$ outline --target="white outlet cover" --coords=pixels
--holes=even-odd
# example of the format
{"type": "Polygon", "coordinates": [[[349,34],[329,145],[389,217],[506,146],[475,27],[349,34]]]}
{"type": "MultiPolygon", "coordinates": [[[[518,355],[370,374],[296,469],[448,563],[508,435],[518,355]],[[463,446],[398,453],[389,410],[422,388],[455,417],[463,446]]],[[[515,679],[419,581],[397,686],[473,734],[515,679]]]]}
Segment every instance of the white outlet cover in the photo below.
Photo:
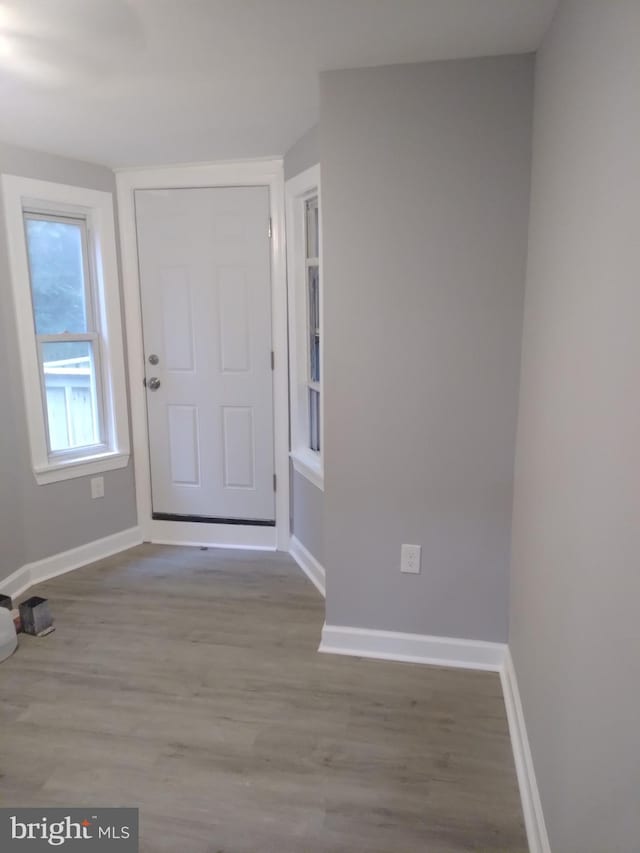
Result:
{"type": "Polygon", "coordinates": [[[420,573],[421,565],[421,545],[402,544],[401,549],[401,572],[405,573],[418,574],[420,573]]]}
{"type": "Polygon", "coordinates": [[[91,495],[92,499],[103,498],[104,496],[104,477],[95,477],[91,479],[91,495]]]}

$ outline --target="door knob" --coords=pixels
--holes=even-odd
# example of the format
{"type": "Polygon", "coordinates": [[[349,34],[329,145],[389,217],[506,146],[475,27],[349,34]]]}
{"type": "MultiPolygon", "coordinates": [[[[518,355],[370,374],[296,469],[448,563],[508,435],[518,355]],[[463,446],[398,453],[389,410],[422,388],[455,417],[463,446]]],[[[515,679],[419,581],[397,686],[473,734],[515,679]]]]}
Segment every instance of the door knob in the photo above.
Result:
{"type": "Polygon", "coordinates": [[[151,377],[147,382],[148,389],[152,391],[156,391],[160,387],[161,383],[159,378],[155,377],[151,377]]]}

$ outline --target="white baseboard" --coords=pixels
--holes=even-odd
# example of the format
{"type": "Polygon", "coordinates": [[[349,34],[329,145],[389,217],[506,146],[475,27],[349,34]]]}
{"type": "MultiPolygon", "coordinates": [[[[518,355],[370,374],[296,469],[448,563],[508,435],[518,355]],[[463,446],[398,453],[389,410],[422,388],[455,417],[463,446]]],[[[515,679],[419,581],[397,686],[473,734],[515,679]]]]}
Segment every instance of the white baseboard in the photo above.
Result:
{"type": "Polygon", "coordinates": [[[358,628],[324,624],[319,652],[397,661],[495,671],[501,671],[505,657],[506,645],[499,643],[358,628]]]}
{"type": "Polygon", "coordinates": [[[13,598],[20,596],[32,586],[101,559],[105,558],[139,544],[143,541],[141,529],[137,526],[78,547],[23,566],[5,579],[0,580],[0,592],[13,598]]]}
{"type": "Polygon", "coordinates": [[[207,539],[188,540],[190,539],[167,539],[155,538],[151,539],[143,539],[151,544],[173,546],[180,546],[206,548],[226,550],[237,550],[267,552],[273,552],[278,551],[276,547],[271,545],[233,544],[217,541],[210,541],[207,539]]]}
{"type": "Polygon", "coordinates": [[[323,567],[301,542],[293,534],[290,539],[290,546],[289,551],[291,555],[321,594],[324,598],[326,596],[325,589],[325,571],[323,567]]]}
{"type": "Polygon", "coordinates": [[[520,792],[530,853],[551,853],[532,757],[530,749],[516,675],[510,652],[507,648],[503,667],[500,673],[509,729],[520,792]]]}

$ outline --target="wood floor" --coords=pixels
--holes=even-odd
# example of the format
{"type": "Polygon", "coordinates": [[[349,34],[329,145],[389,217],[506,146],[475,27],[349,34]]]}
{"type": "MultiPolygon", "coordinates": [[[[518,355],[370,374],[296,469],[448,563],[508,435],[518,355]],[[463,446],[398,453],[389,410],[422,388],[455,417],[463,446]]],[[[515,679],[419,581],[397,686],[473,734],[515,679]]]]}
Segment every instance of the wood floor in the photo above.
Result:
{"type": "Polygon", "coordinates": [[[0,666],[0,804],[7,806],[139,806],[144,853],[426,853],[527,851],[499,678],[493,674],[317,654],[325,602],[286,555],[144,545],[31,589],[49,599],[58,629],[42,640],[22,635],[17,653],[0,666]]]}

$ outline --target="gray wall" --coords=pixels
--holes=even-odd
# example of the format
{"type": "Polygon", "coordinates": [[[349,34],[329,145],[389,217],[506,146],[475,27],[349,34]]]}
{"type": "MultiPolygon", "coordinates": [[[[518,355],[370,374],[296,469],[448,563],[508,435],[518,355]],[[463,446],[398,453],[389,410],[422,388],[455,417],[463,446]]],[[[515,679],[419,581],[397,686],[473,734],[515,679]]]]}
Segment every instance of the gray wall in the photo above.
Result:
{"type": "Polygon", "coordinates": [[[520,56],[329,72],[321,74],[320,144],[322,167],[326,349],[325,353],[326,445],[324,536],[328,623],[499,641],[507,640],[510,526],[529,195],[533,58],[520,56]],[[418,576],[399,573],[400,543],[422,544],[422,573],[418,576]]]}
{"type": "Polygon", "coordinates": [[[514,508],[510,640],[552,849],[558,853],[625,853],[640,849],[640,760],[638,726],[640,715],[640,521],[640,50],[640,4],[635,0],[563,2],[537,61],[532,200],[514,508]]]}
{"type": "Polygon", "coordinates": [[[292,532],[296,537],[319,562],[324,567],[324,493],[306,478],[292,469],[291,486],[291,522],[292,532]]]}
{"type": "MultiPolygon", "coordinates": [[[[0,204],[0,310],[2,326],[0,384],[3,424],[0,433],[0,579],[10,574],[25,563],[37,560],[128,528],[136,524],[135,492],[132,463],[125,469],[105,473],[105,499],[91,500],[88,477],[40,486],[36,484],[31,468],[11,291],[3,210],[0,204]]],[[[0,144],[0,172],[98,189],[115,193],[114,173],[105,168],[0,144]]]]}
{"type": "MultiPolygon", "coordinates": [[[[291,471],[291,531],[297,538],[322,565],[324,561],[323,533],[324,493],[304,477],[296,472],[292,466],[291,471]]],[[[313,126],[301,139],[296,142],[284,156],[284,172],[286,181],[320,162],[319,152],[318,127],[313,126]]]]}
{"type": "Polygon", "coordinates": [[[319,141],[319,134],[317,125],[311,128],[295,143],[291,147],[284,156],[284,160],[283,164],[285,181],[316,164],[320,162],[319,141]]]}

